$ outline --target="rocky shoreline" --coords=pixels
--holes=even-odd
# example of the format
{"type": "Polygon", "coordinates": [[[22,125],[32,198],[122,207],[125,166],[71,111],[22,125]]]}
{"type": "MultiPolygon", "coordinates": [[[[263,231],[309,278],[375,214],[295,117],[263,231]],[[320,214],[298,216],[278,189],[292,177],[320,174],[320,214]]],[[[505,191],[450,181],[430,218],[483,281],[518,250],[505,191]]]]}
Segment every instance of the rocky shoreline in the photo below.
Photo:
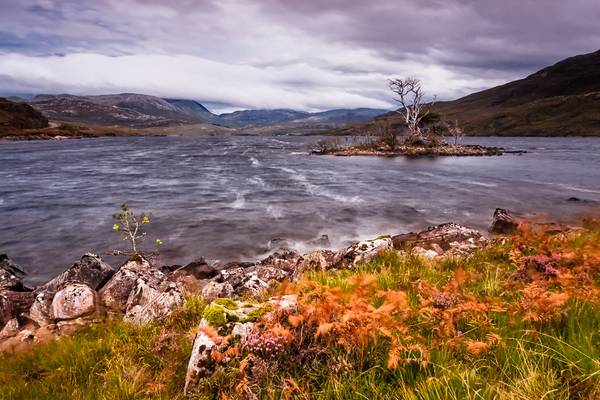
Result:
{"type": "MultiPolygon", "coordinates": [[[[272,310],[294,306],[295,298],[287,296],[263,299],[268,289],[283,281],[296,281],[305,271],[317,271],[351,269],[361,262],[370,261],[383,251],[396,251],[433,259],[449,256],[464,257],[489,242],[480,231],[452,223],[429,227],[422,232],[383,236],[358,242],[339,250],[318,250],[303,255],[291,249],[278,251],[261,260],[254,262],[209,263],[201,259],[183,266],[156,266],[143,257],[125,262],[116,270],[94,254],[88,253],[61,274],[37,288],[29,288],[21,282],[26,272],[6,255],[0,255],[0,351],[13,351],[27,348],[34,344],[73,334],[88,324],[101,322],[107,319],[121,319],[134,324],[144,324],[162,320],[183,304],[187,296],[199,296],[210,302],[199,325],[189,363],[186,381],[186,390],[193,386],[198,379],[210,372],[208,354],[218,345],[202,330],[202,326],[215,325],[213,319],[218,319],[223,333],[246,337],[252,330],[253,324],[259,317],[272,310]]],[[[504,233],[516,228],[518,222],[504,210],[497,210],[491,231],[504,233]]]]}

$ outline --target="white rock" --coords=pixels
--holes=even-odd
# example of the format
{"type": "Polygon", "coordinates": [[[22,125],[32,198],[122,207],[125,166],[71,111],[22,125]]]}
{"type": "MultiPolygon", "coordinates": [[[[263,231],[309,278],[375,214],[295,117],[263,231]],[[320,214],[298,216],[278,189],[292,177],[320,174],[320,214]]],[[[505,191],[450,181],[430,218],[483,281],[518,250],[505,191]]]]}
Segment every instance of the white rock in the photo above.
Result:
{"type": "Polygon", "coordinates": [[[258,295],[265,289],[269,287],[268,283],[262,280],[254,273],[246,279],[242,285],[242,290],[237,291],[242,293],[249,292],[254,295],[258,295]]]}
{"type": "Polygon", "coordinates": [[[227,282],[219,283],[214,281],[210,281],[202,288],[201,292],[201,296],[209,300],[214,299],[220,297],[232,297],[234,294],[234,289],[231,284],[227,282]]]}
{"type": "Polygon", "coordinates": [[[88,285],[76,283],[78,284],[71,284],[60,290],[56,293],[52,301],[52,314],[55,320],[67,320],[76,318],[88,314],[93,313],[96,309],[96,294],[88,285]]]}
{"type": "Polygon", "coordinates": [[[348,247],[343,253],[342,257],[350,262],[350,264],[354,266],[360,262],[369,261],[376,257],[380,252],[393,249],[393,243],[391,237],[387,236],[383,236],[375,239],[367,240],[356,243],[348,247]]]}
{"type": "Polygon", "coordinates": [[[0,332],[0,339],[4,339],[12,337],[18,334],[19,332],[19,324],[17,319],[13,318],[7,322],[3,328],[0,332]]]}
{"type": "MultiPolygon", "coordinates": [[[[206,376],[207,373],[211,371],[211,367],[213,363],[211,355],[212,350],[218,346],[210,337],[200,330],[196,335],[193,346],[190,359],[188,365],[185,382],[184,393],[188,393],[189,389],[202,377],[206,376]]],[[[206,326],[209,324],[204,320],[200,322],[200,326],[206,326]]]]}
{"type": "Polygon", "coordinates": [[[52,299],[47,292],[43,292],[36,294],[33,303],[29,310],[28,317],[35,322],[40,326],[45,326],[52,323],[51,310],[51,303],[52,299]]]}
{"type": "Polygon", "coordinates": [[[138,324],[144,324],[153,321],[157,321],[162,319],[171,313],[175,308],[183,303],[183,295],[179,288],[173,282],[156,289],[149,285],[142,279],[139,279],[136,283],[136,288],[131,293],[127,303],[126,314],[124,320],[138,324]]]}
{"type": "Polygon", "coordinates": [[[241,341],[244,341],[251,332],[254,325],[254,323],[252,322],[248,322],[244,323],[235,323],[234,325],[231,333],[233,337],[239,337],[241,341]]]}
{"type": "Polygon", "coordinates": [[[273,297],[269,299],[269,301],[275,308],[280,309],[286,309],[295,308],[297,305],[297,295],[282,295],[284,296],[273,297]]]}

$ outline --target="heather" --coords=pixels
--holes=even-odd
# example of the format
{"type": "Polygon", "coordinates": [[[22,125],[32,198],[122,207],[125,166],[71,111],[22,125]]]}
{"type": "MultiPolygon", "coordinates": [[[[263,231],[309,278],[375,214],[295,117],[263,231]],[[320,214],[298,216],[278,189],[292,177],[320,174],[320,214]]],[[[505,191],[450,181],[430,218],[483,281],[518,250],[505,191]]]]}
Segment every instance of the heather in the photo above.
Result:
{"type": "MultiPolygon", "coordinates": [[[[219,320],[201,329],[224,346],[212,352],[213,369],[189,394],[189,398],[204,399],[312,398],[327,399],[588,399],[600,397],[600,304],[600,224],[588,220],[579,228],[562,229],[525,225],[514,235],[498,238],[470,255],[429,259],[409,251],[386,251],[370,261],[345,269],[307,272],[297,281],[270,288],[265,296],[288,294],[297,295],[297,306],[258,314],[252,333],[241,341],[219,330],[219,320]]],[[[204,301],[193,297],[163,322],[137,326],[122,322],[94,324],[75,336],[35,347],[25,352],[1,355],[0,380],[5,398],[141,398],[186,398],[181,391],[194,333],[198,332],[198,321],[215,306],[233,309],[231,301],[219,300],[206,310],[204,301]]]]}

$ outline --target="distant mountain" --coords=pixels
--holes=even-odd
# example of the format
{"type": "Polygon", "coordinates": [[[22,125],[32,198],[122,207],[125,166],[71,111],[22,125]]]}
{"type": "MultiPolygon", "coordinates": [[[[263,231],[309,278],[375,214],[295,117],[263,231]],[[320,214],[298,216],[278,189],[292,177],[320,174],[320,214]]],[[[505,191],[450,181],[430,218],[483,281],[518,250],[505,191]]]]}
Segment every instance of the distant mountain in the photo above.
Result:
{"type": "MultiPolygon", "coordinates": [[[[469,95],[453,101],[436,103],[434,110],[447,120],[451,121],[458,120],[467,135],[526,136],[600,136],[600,51],[571,57],[539,71],[525,78],[469,95]]],[[[371,121],[332,132],[336,134],[346,134],[362,131],[374,122],[371,121]]],[[[402,125],[402,117],[396,113],[390,113],[376,119],[388,119],[395,125],[402,125]]]]}
{"type": "Polygon", "coordinates": [[[24,103],[16,102],[4,98],[0,98],[0,131],[20,129],[33,129],[44,128],[48,126],[48,119],[29,105],[24,103]]]}
{"type": "Polygon", "coordinates": [[[163,99],[158,97],[138,94],[124,94],[89,96],[76,96],[65,94],[61,95],[37,95],[29,102],[32,106],[40,111],[49,118],[55,120],[114,126],[134,127],[139,128],[176,125],[197,123],[202,121],[181,111],[175,106],[163,99]]]}
{"type": "Polygon", "coordinates": [[[285,109],[278,109],[268,110],[247,110],[237,111],[230,113],[220,114],[219,119],[223,125],[230,127],[262,126],[290,122],[294,120],[304,118],[310,115],[310,113],[285,109]]]}
{"type": "Polygon", "coordinates": [[[377,115],[384,114],[385,110],[363,108],[351,110],[335,110],[313,113],[283,109],[265,110],[245,110],[217,115],[212,113],[200,103],[193,100],[165,98],[139,94],[125,93],[93,96],[76,96],[67,94],[57,95],[37,95],[28,103],[52,120],[85,123],[97,125],[131,127],[137,128],[160,127],[206,123],[237,129],[259,129],[276,125],[279,130],[292,129],[308,130],[313,129],[329,129],[347,124],[365,121],[377,115]]]}

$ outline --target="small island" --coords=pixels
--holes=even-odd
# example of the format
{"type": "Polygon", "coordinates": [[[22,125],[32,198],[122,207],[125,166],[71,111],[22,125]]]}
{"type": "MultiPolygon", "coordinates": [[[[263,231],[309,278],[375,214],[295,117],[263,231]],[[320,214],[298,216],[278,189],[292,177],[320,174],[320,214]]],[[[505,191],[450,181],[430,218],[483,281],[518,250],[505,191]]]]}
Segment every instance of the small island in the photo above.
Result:
{"type": "Polygon", "coordinates": [[[511,153],[522,154],[526,151],[508,151],[502,148],[460,144],[464,133],[457,120],[450,124],[439,113],[432,111],[435,104],[435,97],[428,103],[423,103],[424,93],[420,80],[413,78],[393,79],[389,81],[389,87],[396,96],[395,101],[399,103],[400,108],[393,112],[402,115],[402,124],[392,124],[386,115],[375,119],[373,123],[355,132],[352,139],[344,141],[339,138],[321,140],[317,145],[317,149],[313,150],[311,154],[345,156],[384,156],[388,157],[401,156],[417,157],[422,156],[495,156],[511,153]]]}

